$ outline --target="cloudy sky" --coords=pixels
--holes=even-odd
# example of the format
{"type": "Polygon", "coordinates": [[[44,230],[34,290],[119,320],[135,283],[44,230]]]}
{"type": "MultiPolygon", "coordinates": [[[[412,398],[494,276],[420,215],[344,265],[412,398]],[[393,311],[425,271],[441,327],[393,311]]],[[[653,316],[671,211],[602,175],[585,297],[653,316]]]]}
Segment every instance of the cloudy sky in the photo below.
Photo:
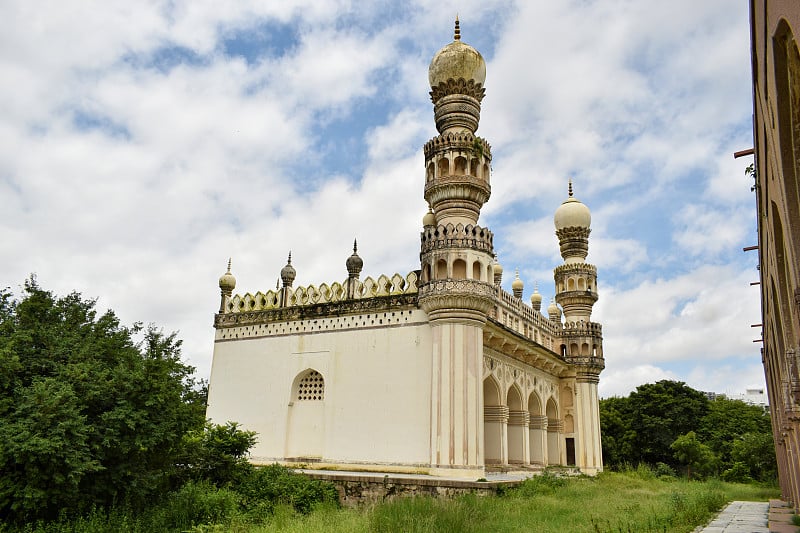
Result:
{"type": "Polygon", "coordinates": [[[598,267],[600,297],[593,318],[603,323],[606,365],[600,384],[602,396],[625,395],[640,384],[666,378],[681,380],[698,389],[734,393],[764,382],[755,325],[760,322],[755,252],[743,253],[741,248],[756,243],[754,199],[744,170],[752,158],[733,159],[732,152],[752,147],[748,12],[745,0],[408,1],[288,0],[45,1],[13,0],[0,3],[0,282],[17,293],[25,278],[35,272],[41,285],[62,295],[74,289],[116,311],[124,323],[151,322],[184,338],[184,355],[202,378],[209,375],[213,345],[212,317],[219,304],[218,280],[231,256],[239,293],[272,289],[291,249],[299,285],[342,280],[354,236],[365,264],[363,276],[417,270],[421,219],[425,211],[422,145],[436,134],[426,72],[433,53],[452,40],[453,15],[460,15],[463,40],[479,49],[488,63],[480,131],[493,147],[492,196],[483,211],[480,223],[493,229],[507,291],[518,267],[528,297],[537,281],[547,304],[554,291],[552,269],[561,261],[551,219],[573,177],[576,194],[593,212],[589,260],[598,267]]]}

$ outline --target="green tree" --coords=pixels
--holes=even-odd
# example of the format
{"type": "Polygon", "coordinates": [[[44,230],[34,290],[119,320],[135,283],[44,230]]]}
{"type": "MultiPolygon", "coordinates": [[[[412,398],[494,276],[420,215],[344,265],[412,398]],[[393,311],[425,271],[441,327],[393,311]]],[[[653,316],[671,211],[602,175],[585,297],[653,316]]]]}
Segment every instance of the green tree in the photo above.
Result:
{"type": "Polygon", "coordinates": [[[0,519],[15,521],[52,518],[64,511],[68,513],[124,501],[135,504],[169,485],[173,464],[187,429],[202,427],[204,394],[192,378],[193,368],[180,362],[180,342],[174,334],[166,335],[152,326],[123,327],[111,310],[98,316],[94,300],[84,300],[78,292],[60,298],[39,287],[33,276],[25,283],[21,300],[15,300],[9,290],[0,291],[0,483],[0,519]]]}
{"type": "Polygon", "coordinates": [[[667,380],[662,380],[656,383],[640,385],[630,396],[630,428],[635,434],[631,462],[636,463],[643,462],[653,465],[659,462],[677,466],[670,446],[679,436],[698,429],[699,422],[705,417],[709,410],[709,401],[704,394],[689,387],[682,382],[667,380]]]}
{"type": "Polygon", "coordinates": [[[670,446],[674,453],[675,458],[683,465],[687,467],[687,478],[691,479],[693,469],[698,475],[706,475],[711,473],[715,467],[716,458],[712,450],[698,439],[694,431],[691,431],[686,434],[679,436],[670,446]]]}
{"type": "Polygon", "coordinates": [[[769,415],[760,407],[747,404],[739,400],[733,400],[723,397],[719,397],[713,401],[709,401],[709,411],[698,424],[697,435],[704,442],[708,444],[719,458],[721,469],[725,470],[731,467],[733,462],[732,451],[735,442],[746,434],[762,434],[768,436],[770,443],[772,439],[771,425],[769,415]]]}
{"type": "Polygon", "coordinates": [[[777,478],[777,465],[774,442],[772,433],[758,432],[746,433],[734,441],[731,450],[731,458],[734,465],[738,464],[746,466],[748,475],[754,479],[765,482],[774,482],[777,478]]]}
{"type": "Polygon", "coordinates": [[[619,467],[630,462],[634,454],[634,448],[637,434],[631,429],[631,416],[632,408],[629,398],[612,397],[600,400],[599,405],[603,459],[606,465],[612,467],[619,467]]]}

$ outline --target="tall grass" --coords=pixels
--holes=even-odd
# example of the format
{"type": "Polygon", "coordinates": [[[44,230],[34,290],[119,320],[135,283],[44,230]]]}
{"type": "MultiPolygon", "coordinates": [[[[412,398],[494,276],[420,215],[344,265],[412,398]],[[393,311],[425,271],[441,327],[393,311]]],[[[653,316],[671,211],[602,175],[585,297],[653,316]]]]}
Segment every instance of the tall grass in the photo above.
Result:
{"type": "MultiPolygon", "coordinates": [[[[510,532],[663,533],[687,532],[709,521],[729,500],[764,501],[779,494],[777,488],[727,483],[719,481],[692,482],[664,476],[644,467],[618,473],[608,472],[595,477],[562,478],[551,475],[537,476],[500,496],[481,496],[470,494],[454,498],[409,497],[396,499],[358,509],[342,509],[332,502],[317,503],[309,513],[288,500],[271,505],[268,513],[244,512],[239,504],[241,497],[233,492],[198,484],[188,487],[145,512],[134,515],[121,508],[110,513],[95,512],[81,519],[27,526],[24,533],[143,533],[176,532],[207,533],[314,533],[322,531],[334,533],[442,532],[447,533],[510,532]]],[[[12,532],[0,526],[0,533],[12,532]]]]}

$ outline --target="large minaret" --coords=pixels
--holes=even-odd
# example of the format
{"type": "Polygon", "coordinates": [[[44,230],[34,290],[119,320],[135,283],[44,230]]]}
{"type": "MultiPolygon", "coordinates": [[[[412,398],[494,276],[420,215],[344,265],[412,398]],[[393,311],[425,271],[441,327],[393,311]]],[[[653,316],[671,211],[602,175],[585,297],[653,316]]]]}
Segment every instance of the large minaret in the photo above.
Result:
{"type": "Polygon", "coordinates": [[[554,270],[556,289],[556,301],[564,311],[564,320],[561,338],[562,342],[562,354],[573,369],[575,382],[575,450],[577,462],[585,473],[594,473],[602,470],[602,452],[600,438],[598,389],[599,375],[604,367],[602,344],[602,329],[599,323],[591,322],[592,306],[598,300],[596,266],[585,262],[588,252],[591,217],[588,207],[573,197],[572,184],[570,180],[568,197],[555,212],[554,222],[564,263],[554,270]]]}
{"type": "Polygon", "coordinates": [[[424,146],[426,174],[424,196],[432,211],[424,217],[421,239],[421,257],[422,276],[419,292],[419,305],[428,315],[432,328],[432,360],[430,458],[432,468],[441,474],[471,477],[482,475],[484,463],[482,364],[483,360],[483,327],[494,298],[492,232],[477,225],[481,207],[490,197],[489,179],[491,155],[489,143],[475,135],[480,117],[480,104],[484,95],[485,63],[479,52],[460,40],[459,23],[456,19],[454,40],[436,53],[428,69],[436,126],[439,133],[424,146]]]}

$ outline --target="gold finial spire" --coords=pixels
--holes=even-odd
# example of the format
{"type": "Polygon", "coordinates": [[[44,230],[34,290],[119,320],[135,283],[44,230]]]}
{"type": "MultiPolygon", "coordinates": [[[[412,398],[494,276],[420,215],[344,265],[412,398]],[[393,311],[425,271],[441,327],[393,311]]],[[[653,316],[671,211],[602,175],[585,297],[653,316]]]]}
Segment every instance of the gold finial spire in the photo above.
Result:
{"type": "Polygon", "coordinates": [[[231,259],[229,256],[229,259],[227,267],[227,273],[231,273],[231,259]]]}
{"type": "Polygon", "coordinates": [[[354,239],[353,254],[357,253],[357,239],[354,239]]]}
{"type": "Polygon", "coordinates": [[[291,265],[291,251],[289,251],[288,255],[288,259],[287,264],[290,265],[291,265]]]}
{"type": "Polygon", "coordinates": [[[568,193],[569,197],[573,197],[573,185],[571,177],[569,180],[568,191],[568,193]]]}
{"type": "Polygon", "coordinates": [[[458,15],[456,15],[455,23],[454,38],[455,42],[460,40],[460,25],[458,15]]]}

